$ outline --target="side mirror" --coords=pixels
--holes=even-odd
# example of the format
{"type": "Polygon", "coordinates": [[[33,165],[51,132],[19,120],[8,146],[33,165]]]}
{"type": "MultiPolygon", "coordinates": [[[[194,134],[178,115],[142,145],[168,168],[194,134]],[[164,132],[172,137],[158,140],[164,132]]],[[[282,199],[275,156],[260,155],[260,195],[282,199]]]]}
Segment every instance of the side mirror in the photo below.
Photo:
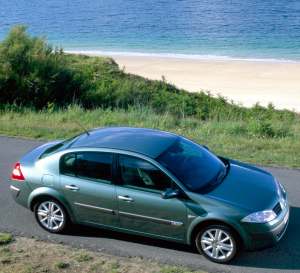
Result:
{"type": "Polygon", "coordinates": [[[162,198],[164,199],[168,199],[178,197],[180,193],[181,192],[177,189],[175,189],[169,188],[165,190],[162,194],[162,198]]]}

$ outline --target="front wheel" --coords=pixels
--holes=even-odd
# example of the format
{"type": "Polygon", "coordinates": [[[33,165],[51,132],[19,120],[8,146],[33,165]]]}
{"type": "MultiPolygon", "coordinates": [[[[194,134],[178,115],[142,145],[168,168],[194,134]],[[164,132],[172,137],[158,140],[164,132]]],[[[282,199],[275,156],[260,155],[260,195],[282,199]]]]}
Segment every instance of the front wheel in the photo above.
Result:
{"type": "Polygon", "coordinates": [[[66,212],[64,208],[58,201],[54,200],[44,200],[37,203],[34,208],[35,217],[40,226],[46,230],[52,233],[62,233],[66,228],[68,220],[68,217],[66,212]]]}
{"type": "Polygon", "coordinates": [[[212,225],[204,228],[199,231],[195,239],[195,243],[198,251],[204,255],[205,257],[214,262],[221,263],[227,263],[235,257],[237,253],[237,240],[230,228],[226,226],[220,225],[212,225]]]}

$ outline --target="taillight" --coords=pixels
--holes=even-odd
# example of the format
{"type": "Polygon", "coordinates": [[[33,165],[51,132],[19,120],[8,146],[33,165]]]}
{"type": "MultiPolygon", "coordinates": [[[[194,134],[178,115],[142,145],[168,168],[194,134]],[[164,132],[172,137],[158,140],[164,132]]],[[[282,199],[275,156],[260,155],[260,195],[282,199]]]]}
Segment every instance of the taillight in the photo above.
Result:
{"type": "Polygon", "coordinates": [[[15,165],[11,175],[11,179],[14,180],[21,181],[25,181],[25,179],[24,175],[23,175],[21,170],[21,166],[19,162],[15,163],[15,165]]]}

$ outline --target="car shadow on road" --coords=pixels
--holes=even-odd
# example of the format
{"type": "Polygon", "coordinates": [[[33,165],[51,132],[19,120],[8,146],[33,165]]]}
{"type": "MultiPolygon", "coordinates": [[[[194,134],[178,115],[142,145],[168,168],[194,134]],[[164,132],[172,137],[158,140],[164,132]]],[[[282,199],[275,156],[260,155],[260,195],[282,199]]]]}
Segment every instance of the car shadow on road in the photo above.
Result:
{"type": "MultiPolygon", "coordinates": [[[[291,207],[290,214],[290,222],[286,233],[280,242],[280,243],[273,247],[258,251],[248,252],[244,252],[235,259],[231,264],[232,266],[239,267],[239,266],[244,267],[265,268],[272,269],[293,270],[300,269],[300,235],[299,231],[300,225],[300,207],[291,207]]],[[[118,232],[81,226],[77,226],[67,235],[97,238],[106,238],[119,240],[158,247],[168,249],[192,253],[196,252],[194,249],[186,245],[135,235],[126,234],[118,232]]]]}
{"type": "Polygon", "coordinates": [[[101,238],[105,238],[118,240],[147,245],[163,248],[176,250],[188,252],[196,252],[187,245],[158,239],[141,236],[137,235],[133,235],[121,232],[95,228],[86,226],[82,226],[76,225],[72,230],[72,232],[67,234],[67,235],[87,237],[101,238]]]}

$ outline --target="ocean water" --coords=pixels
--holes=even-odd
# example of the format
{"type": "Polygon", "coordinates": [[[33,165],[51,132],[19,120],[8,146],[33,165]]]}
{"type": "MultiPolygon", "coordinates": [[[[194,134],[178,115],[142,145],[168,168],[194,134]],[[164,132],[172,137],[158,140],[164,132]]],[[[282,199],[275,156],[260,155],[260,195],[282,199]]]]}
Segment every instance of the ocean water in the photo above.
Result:
{"type": "Polygon", "coordinates": [[[118,52],[122,54],[128,54],[176,56],[185,58],[219,58],[270,59],[300,61],[300,0],[71,0],[0,0],[0,39],[3,39],[11,27],[17,24],[27,24],[30,33],[45,36],[53,46],[62,46],[67,50],[96,52],[109,54],[118,52]]]}

